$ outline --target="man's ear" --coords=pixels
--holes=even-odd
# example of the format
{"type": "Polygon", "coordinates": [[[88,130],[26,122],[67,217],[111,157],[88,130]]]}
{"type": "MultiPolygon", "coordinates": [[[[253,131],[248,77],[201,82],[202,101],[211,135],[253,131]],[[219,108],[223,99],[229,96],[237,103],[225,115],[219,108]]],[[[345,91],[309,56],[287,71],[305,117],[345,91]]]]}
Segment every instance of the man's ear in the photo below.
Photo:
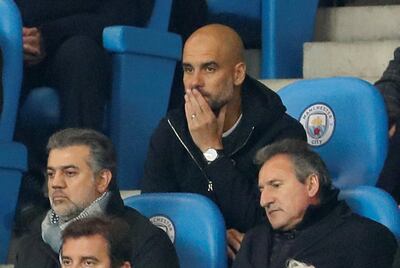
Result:
{"type": "Polygon", "coordinates": [[[132,268],[131,264],[127,261],[125,261],[121,266],[120,268],[132,268]]]}
{"type": "Polygon", "coordinates": [[[319,190],[320,186],[319,179],[318,175],[314,174],[311,174],[307,179],[306,184],[307,182],[307,191],[310,198],[317,197],[319,190]]]}
{"type": "Polygon", "coordinates": [[[246,65],[244,62],[240,62],[236,64],[234,68],[235,68],[234,79],[234,85],[237,86],[241,85],[243,82],[245,78],[246,74],[246,65]]]}
{"type": "Polygon", "coordinates": [[[97,186],[97,191],[102,194],[103,193],[107,191],[112,178],[112,174],[110,170],[106,169],[104,169],[100,171],[96,179],[96,184],[97,182],[96,188],[97,186]]]}

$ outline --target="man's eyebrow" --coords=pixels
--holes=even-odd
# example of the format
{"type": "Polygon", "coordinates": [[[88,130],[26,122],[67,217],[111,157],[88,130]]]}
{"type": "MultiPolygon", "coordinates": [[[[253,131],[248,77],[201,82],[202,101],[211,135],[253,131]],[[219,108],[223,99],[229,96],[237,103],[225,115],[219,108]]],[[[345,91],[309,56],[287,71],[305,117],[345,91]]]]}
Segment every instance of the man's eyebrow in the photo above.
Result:
{"type": "Polygon", "coordinates": [[[271,180],[267,180],[266,184],[270,185],[277,182],[282,182],[282,180],[278,179],[269,179],[271,180]]]}
{"type": "Polygon", "coordinates": [[[208,61],[210,62],[206,62],[201,65],[203,67],[207,67],[212,65],[217,66],[219,66],[217,62],[213,61],[208,61]]]}
{"type": "Polygon", "coordinates": [[[81,258],[81,262],[89,260],[97,262],[99,262],[99,259],[97,257],[93,256],[85,256],[81,258]]]}
{"type": "Polygon", "coordinates": [[[261,184],[258,184],[259,189],[261,187],[267,186],[265,185],[270,185],[277,182],[281,182],[283,180],[273,178],[267,179],[269,178],[266,178],[262,180],[265,181],[261,184]]]}
{"type": "Polygon", "coordinates": [[[58,167],[47,166],[47,169],[54,170],[58,169],[62,169],[62,170],[71,168],[78,169],[79,169],[79,167],[75,165],[70,164],[72,165],[66,165],[58,167]]]}

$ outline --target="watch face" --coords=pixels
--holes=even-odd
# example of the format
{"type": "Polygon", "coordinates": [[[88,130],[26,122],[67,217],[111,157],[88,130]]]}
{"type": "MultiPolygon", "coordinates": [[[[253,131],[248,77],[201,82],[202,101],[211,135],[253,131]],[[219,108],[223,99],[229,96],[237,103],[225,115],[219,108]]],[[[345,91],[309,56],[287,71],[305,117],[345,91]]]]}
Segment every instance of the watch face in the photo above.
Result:
{"type": "Polygon", "coordinates": [[[203,153],[204,156],[206,160],[210,162],[215,160],[218,156],[218,154],[216,150],[212,148],[208,148],[210,149],[207,149],[207,151],[203,153]]]}

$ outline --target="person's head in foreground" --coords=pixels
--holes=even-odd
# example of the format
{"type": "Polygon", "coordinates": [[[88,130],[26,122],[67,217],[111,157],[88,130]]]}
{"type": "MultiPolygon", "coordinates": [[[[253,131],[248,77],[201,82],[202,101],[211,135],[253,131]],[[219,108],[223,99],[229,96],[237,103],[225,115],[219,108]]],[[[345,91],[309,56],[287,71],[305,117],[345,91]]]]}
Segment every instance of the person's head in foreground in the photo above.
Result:
{"type": "Polygon", "coordinates": [[[332,188],[331,180],[326,167],[319,155],[311,150],[306,142],[295,140],[285,140],[270,145],[260,150],[256,156],[256,163],[262,165],[259,174],[260,204],[264,209],[273,229],[285,231],[295,228],[302,220],[309,205],[318,205],[328,196],[332,188]]]}
{"type": "Polygon", "coordinates": [[[120,219],[113,219],[94,217],[75,221],[68,225],[62,234],[62,245],[59,256],[61,265],[64,268],[86,267],[107,268],[131,268],[130,258],[131,252],[131,242],[128,233],[129,225],[120,219]]]}

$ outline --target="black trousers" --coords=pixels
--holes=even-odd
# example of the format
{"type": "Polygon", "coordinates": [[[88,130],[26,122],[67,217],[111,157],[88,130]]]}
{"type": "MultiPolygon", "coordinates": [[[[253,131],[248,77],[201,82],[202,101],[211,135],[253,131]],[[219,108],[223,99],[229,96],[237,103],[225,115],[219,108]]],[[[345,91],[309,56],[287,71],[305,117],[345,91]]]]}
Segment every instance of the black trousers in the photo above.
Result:
{"type": "MultiPolygon", "coordinates": [[[[20,101],[20,105],[23,105],[25,99],[33,88],[41,86],[48,86],[57,90],[60,98],[61,118],[59,129],[71,127],[79,127],[92,128],[101,131],[103,127],[104,113],[105,104],[109,96],[111,85],[111,61],[110,57],[103,47],[95,41],[86,36],[75,36],[68,39],[55,51],[53,55],[48,55],[44,61],[37,65],[24,67],[24,75],[20,101]]],[[[26,145],[28,149],[30,168],[36,168],[43,167],[46,161],[45,148],[48,138],[56,129],[46,130],[40,130],[34,129],[28,132],[20,122],[17,122],[16,139],[26,145]]]]}
{"type": "Polygon", "coordinates": [[[66,40],[56,51],[53,55],[49,55],[46,60],[38,65],[24,68],[24,77],[21,98],[21,105],[32,88],[40,86],[47,86],[52,87],[58,91],[60,97],[61,109],[61,119],[60,128],[75,127],[86,127],[101,130],[103,123],[105,102],[109,94],[110,82],[110,61],[109,56],[102,46],[88,37],[84,36],[75,36],[66,40]]]}

